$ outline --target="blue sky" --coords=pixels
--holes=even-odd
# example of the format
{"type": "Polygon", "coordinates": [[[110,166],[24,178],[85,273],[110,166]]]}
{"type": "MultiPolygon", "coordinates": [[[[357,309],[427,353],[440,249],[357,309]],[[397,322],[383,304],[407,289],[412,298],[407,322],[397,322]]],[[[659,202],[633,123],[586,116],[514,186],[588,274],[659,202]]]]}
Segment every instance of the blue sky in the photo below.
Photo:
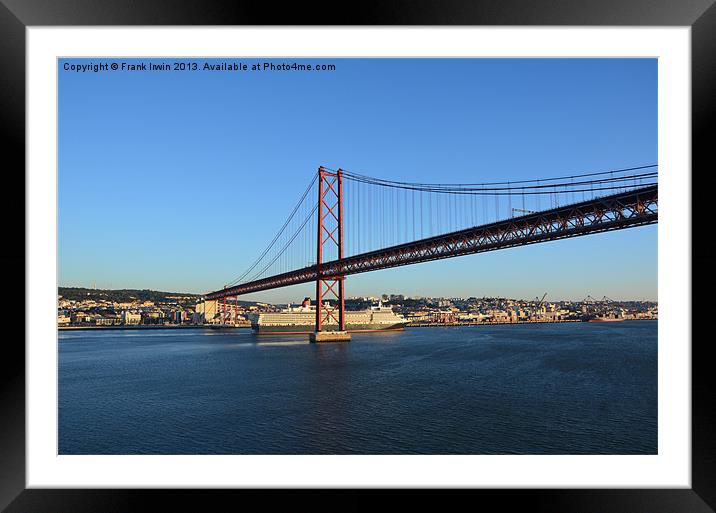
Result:
{"type": "MultiPolygon", "coordinates": [[[[334,63],[335,72],[265,71],[65,72],[63,63],[118,62],[122,60],[72,59],[59,61],[59,285],[203,292],[221,287],[249,266],[282,224],[320,164],[387,179],[420,182],[474,182],[547,177],[657,163],[657,59],[332,59],[288,60],[303,63],[334,63]]],[[[657,226],[650,226],[351,276],[346,283],[348,296],[393,293],[428,296],[503,296],[531,298],[546,292],[551,299],[581,299],[586,296],[653,300],[657,298],[657,226]]],[[[244,297],[268,301],[296,300],[313,293],[313,285],[301,285],[244,297]]],[[[249,65],[264,59],[236,59],[249,65]]]]}

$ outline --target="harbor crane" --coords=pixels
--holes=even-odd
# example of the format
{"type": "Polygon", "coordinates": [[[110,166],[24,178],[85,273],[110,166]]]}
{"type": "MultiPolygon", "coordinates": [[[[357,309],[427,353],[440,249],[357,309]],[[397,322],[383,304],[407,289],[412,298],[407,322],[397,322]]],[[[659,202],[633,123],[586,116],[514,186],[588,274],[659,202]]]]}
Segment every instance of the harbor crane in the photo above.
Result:
{"type": "Polygon", "coordinates": [[[535,297],[535,302],[536,300],[537,304],[534,309],[532,315],[531,314],[532,319],[537,319],[539,310],[542,305],[547,294],[545,291],[541,299],[538,299],[538,297],[535,297]]]}

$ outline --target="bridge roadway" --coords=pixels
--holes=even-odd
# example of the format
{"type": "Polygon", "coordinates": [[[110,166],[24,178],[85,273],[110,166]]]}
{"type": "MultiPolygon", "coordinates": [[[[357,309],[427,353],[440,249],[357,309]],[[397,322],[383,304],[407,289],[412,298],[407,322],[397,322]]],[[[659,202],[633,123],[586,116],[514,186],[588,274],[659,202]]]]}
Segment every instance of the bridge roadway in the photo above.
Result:
{"type": "Polygon", "coordinates": [[[658,219],[658,185],[632,190],[534,213],[381,249],[315,265],[222,289],[205,295],[206,300],[212,300],[303,283],[316,281],[319,276],[323,279],[336,279],[343,276],[440,259],[574,237],[656,223],[658,219]]]}

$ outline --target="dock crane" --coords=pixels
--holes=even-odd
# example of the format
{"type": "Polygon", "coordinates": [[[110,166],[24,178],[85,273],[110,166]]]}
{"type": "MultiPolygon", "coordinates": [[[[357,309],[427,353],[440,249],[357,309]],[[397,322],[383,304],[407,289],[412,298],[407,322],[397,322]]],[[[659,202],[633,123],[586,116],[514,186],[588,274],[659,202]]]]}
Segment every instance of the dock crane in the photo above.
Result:
{"type": "Polygon", "coordinates": [[[537,313],[542,305],[547,294],[546,292],[545,292],[540,300],[536,297],[535,298],[536,301],[538,301],[536,306],[532,314],[532,318],[535,319],[537,318],[537,313]]]}

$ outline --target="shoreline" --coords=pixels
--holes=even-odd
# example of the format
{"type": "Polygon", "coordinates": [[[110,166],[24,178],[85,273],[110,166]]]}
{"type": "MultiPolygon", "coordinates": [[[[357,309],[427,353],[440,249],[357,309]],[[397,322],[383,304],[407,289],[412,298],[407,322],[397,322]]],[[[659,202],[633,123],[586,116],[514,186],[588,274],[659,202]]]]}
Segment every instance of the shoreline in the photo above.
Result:
{"type": "Polygon", "coordinates": [[[530,324],[546,324],[569,323],[580,323],[586,321],[578,320],[569,320],[543,321],[531,320],[529,321],[518,321],[514,322],[500,321],[470,322],[440,323],[418,323],[405,325],[408,327],[452,327],[475,326],[488,325],[492,326],[497,325],[507,325],[530,324]]]}
{"type": "MultiPolygon", "coordinates": [[[[91,330],[143,330],[166,329],[188,329],[192,328],[197,329],[218,329],[213,325],[112,325],[110,326],[58,326],[58,331],[91,330]]],[[[250,325],[244,326],[221,326],[220,329],[250,329],[250,325]]]]}
{"type": "MultiPolygon", "coordinates": [[[[135,325],[131,326],[121,325],[115,325],[113,326],[64,326],[58,327],[58,331],[99,330],[146,330],[169,329],[219,329],[223,330],[232,329],[251,329],[250,325],[243,326],[211,325],[135,325]]],[[[548,321],[534,320],[511,322],[496,322],[498,321],[484,322],[440,323],[415,323],[407,324],[404,328],[445,327],[453,327],[511,325],[540,324],[581,323],[587,324],[591,322],[575,319],[564,320],[548,321]]],[[[635,321],[658,321],[658,319],[626,319],[616,322],[635,321]]],[[[604,322],[596,322],[600,324],[604,324],[604,322]]]]}
{"type": "MultiPolygon", "coordinates": [[[[472,326],[491,325],[489,326],[502,325],[542,324],[578,323],[589,323],[593,324],[597,323],[602,324],[606,322],[602,321],[592,321],[577,319],[569,319],[567,320],[556,320],[552,321],[532,320],[511,322],[497,321],[476,322],[436,323],[418,323],[406,325],[406,328],[411,327],[451,327],[472,326]]],[[[617,321],[615,322],[638,321],[658,321],[658,319],[625,319],[622,321],[617,321]]]]}

